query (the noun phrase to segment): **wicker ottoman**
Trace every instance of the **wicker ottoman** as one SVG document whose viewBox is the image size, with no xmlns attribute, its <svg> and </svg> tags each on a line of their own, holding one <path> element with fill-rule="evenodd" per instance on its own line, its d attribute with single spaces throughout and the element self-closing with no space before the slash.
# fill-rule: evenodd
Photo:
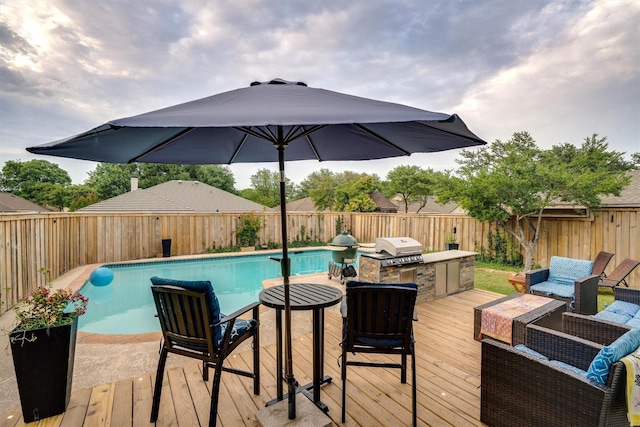
<svg viewBox="0 0 640 427">
<path fill-rule="evenodd" d="M 565 312 L 567 307 L 565 301 L 553 300 L 548 303 L 514 318 L 512 330 L 512 345 L 523 344 L 526 342 L 526 328 L 527 324 L 532 323 L 544 327 L 560 331 L 562 330 L 562 313 Z M 523 296 L 523 294 L 517 293 L 474 307 L 474 340 L 481 341 L 480 337 L 482 314 L 483 309 L 496 305 L 514 298 L 518 298 Z"/>
</svg>

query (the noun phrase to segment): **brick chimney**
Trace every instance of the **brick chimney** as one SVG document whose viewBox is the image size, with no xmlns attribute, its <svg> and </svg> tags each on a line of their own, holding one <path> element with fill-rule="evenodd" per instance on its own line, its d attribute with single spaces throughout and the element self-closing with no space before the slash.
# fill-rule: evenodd
<svg viewBox="0 0 640 427">
<path fill-rule="evenodd" d="M 138 178 L 136 177 L 131 177 L 131 191 L 134 191 L 138 189 Z"/>
</svg>

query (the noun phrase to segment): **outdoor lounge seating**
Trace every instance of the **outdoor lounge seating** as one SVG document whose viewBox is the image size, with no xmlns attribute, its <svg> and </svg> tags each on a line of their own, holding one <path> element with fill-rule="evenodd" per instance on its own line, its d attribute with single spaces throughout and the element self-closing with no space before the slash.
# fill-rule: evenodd
<svg viewBox="0 0 640 427">
<path fill-rule="evenodd" d="M 168 353 L 173 353 L 201 360 L 203 364 L 203 379 L 208 382 L 208 369 L 214 367 L 215 371 L 211 390 L 211 400 L 209 426 L 215 426 L 217 421 L 218 396 L 222 370 L 253 379 L 254 394 L 258 395 L 260 391 L 259 378 L 259 303 L 253 303 L 229 315 L 221 314 L 219 304 L 210 282 L 206 281 L 183 281 L 153 277 L 151 288 L 163 335 L 163 340 L 157 369 L 150 421 L 155 422 L 158 417 L 164 370 Z M 253 363 L 253 372 L 223 367 L 224 360 L 243 342 L 252 337 Z M 238 319 L 240 315 L 252 311 L 253 318 L 249 320 Z"/>
<path fill-rule="evenodd" d="M 483 339 L 482 344 L 481 387 L 481 422 L 491 426 L 628 426 L 627 403 L 625 398 L 626 370 L 624 365 L 619 359 L 635 350 L 640 342 L 640 330 L 634 330 L 607 346 L 536 325 L 528 325 L 526 346 L 513 347 L 491 339 Z"/>
<path fill-rule="evenodd" d="M 626 279 L 637 266 L 640 265 L 640 261 L 631 259 L 625 259 L 618 265 L 615 268 L 610 274 L 605 277 L 602 277 L 598 283 L 599 286 L 616 287 L 622 284 L 624 284 L 627 288 L 629 285 Z"/>
<path fill-rule="evenodd" d="M 583 315 L 569 312 L 563 313 L 563 330 L 568 333 L 603 344 L 610 342 L 614 340 L 632 328 L 636 328 L 640 327 L 640 289 L 617 287 L 613 289 L 615 301 L 602 311 L 594 315 Z"/>
<path fill-rule="evenodd" d="M 399 368 L 401 372 L 401 383 L 406 383 L 407 365 L 407 356 L 411 356 L 412 415 L 413 419 L 413 426 L 417 426 L 416 403 L 416 370 L 415 351 L 412 325 L 418 286 L 414 283 L 393 284 L 350 281 L 346 285 L 346 303 L 342 306 L 343 324 L 342 359 L 342 423 L 346 421 L 346 396 L 347 366 L 362 366 L 388 368 Z M 347 360 L 348 353 L 359 353 L 397 355 L 401 358 L 400 363 L 378 362 L 359 360 Z"/>
<path fill-rule="evenodd" d="M 592 274 L 600 276 L 601 278 L 606 277 L 605 269 L 615 254 L 607 252 L 601 250 L 596 257 L 593 264 Z"/>
<path fill-rule="evenodd" d="M 578 313 L 593 314 L 597 313 L 597 288 L 599 276 L 592 274 L 593 266 L 592 261 L 553 256 L 550 261 L 549 268 L 538 269 L 525 272 L 525 292 L 549 297 L 565 301 L 569 309 Z"/>
</svg>

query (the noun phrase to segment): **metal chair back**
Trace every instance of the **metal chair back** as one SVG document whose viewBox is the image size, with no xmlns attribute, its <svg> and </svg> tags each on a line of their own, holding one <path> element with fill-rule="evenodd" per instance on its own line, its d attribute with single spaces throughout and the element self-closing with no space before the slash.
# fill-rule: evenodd
<svg viewBox="0 0 640 427">
<path fill-rule="evenodd" d="M 414 310 L 417 297 L 417 287 L 414 283 L 404 284 L 396 284 L 348 282 L 346 286 L 346 315 L 343 319 L 342 366 L 342 423 L 346 421 L 346 383 L 348 366 L 363 366 L 383 368 L 397 368 L 401 370 L 401 383 L 406 383 L 407 365 L 407 356 L 411 356 L 412 390 L 412 416 L 413 426 L 417 425 L 415 350 L 413 335 Z M 348 353 L 368 353 L 400 355 L 400 363 L 379 362 L 369 359 L 348 360 Z"/>
</svg>

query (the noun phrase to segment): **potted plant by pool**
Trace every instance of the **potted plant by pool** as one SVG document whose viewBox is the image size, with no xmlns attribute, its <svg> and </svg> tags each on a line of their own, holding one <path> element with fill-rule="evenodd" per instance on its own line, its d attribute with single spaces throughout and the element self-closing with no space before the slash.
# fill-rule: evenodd
<svg viewBox="0 0 640 427">
<path fill-rule="evenodd" d="M 456 240 L 456 235 L 452 233 L 448 233 L 445 238 L 445 249 L 448 250 L 456 250 L 460 247 Z"/>
<path fill-rule="evenodd" d="M 88 299 L 79 293 L 74 293 L 67 289 L 59 289 L 55 290 L 48 286 L 40 286 L 30 296 L 23 298 L 15 309 L 18 324 L 10 333 L 10 343 L 24 421 L 28 423 L 65 412 L 71 394 L 78 316 L 85 313 Z"/>
<path fill-rule="evenodd" d="M 241 251 L 254 250 L 259 240 L 259 233 L 262 227 L 261 222 L 261 218 L 253 212 L 239 217 L 239 219 L 236 228 L 236 233 L 237 241 L 241 248 Z"/>
</svg>

